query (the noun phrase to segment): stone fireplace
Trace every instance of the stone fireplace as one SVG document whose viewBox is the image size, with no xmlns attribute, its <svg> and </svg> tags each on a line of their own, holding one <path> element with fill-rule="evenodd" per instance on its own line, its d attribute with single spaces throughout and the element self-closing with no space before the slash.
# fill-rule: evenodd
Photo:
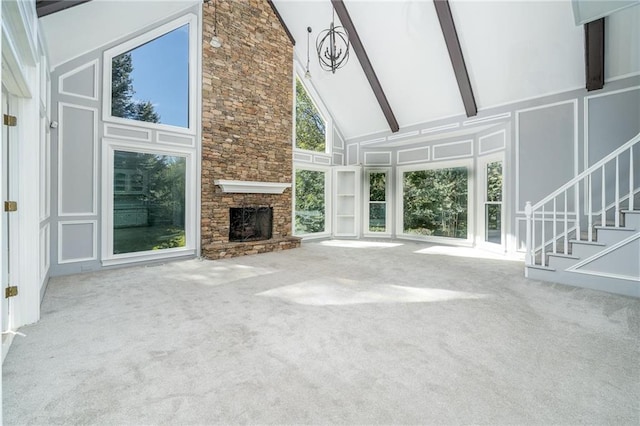
<svg viewBox="0 0 640 426">
<path fill-rule="evenodd" d="M 227 34 L 220 49 L 203 42 L 202 110 L 201 243 L 203 257 L 214 259 L 299 247 L 299 239 L 291 236 L 292 206 L 291 186 L 292 180 L 293 76 L 293 47 L 267 0 L 234 1 L 220 0 L 203 4 L 203 41 L 212 38 L 214 9 L 217 3 L 217 22 L 218 34 Z M 272 217 L 271 236 L 267 239 L 231 238 L 232 210 L 244 207 L 269 207 Z"/>
<path fill-rule="evenodd" d="M 229 242 L 239 242 L 269 240 L 272 236 L 272 231 L 273 211 L 272 207 L 248 206 L 230 208 Z"/>
</svg>

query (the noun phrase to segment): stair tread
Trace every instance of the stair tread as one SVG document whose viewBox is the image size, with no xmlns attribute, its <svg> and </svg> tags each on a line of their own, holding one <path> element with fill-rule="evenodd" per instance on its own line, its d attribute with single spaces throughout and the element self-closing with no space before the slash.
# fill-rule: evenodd
<svg viewBox="0 0 640 426">
<path fill-rule="evenodd" d="M 577 260 L 581 258 L 569 254 L 559 253 L 555 253 L 549 252 L 551 253 L 544 253 L 548 256 L 560 257 L 561 258 L 573 259 Z"/>
<path fill-rule="evenodd" d="M 596 241 L 578 240 L 572 239 L 574 240 L 569 240 L 569 243 L 572 244 L 582 244 L 589 245 L 600 246 L 604 247 L 606 245 L 598 242 Z"/>
<path fill-rule="evenodd" d="M 555 268 L 551 268 L 547 266 L 541 265 L 526 265 L 527 268 L 529 268 L 543 270 L 553 272 L 557 270 Z"/>
<path fill-rule="evenodd" d="M 617 227 L 613 226 L 595 226 L 596 229 L 608 230 L 623 231 L 635 231 L 635 229 L 634 228 L 620 227 L 622 226 Z"/>
</svg>

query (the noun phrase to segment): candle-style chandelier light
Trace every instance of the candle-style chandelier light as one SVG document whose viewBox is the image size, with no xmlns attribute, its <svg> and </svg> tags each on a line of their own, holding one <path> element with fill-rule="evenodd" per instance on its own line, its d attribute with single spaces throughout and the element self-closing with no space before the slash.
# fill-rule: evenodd
<svg viewBox="0 0 640 426">
<path fill-rule="evenodd" d="M 343 26 L 334 26 L 335 16 L 334 10 L 332 21 L 329 28 L 320 32 L 317 38 L 316 43 L 317 52 L 321 68 L 334 74 L 337 69 L 344 67 L 348 61 L 349 55 L 349 40 L 347 31 Z"/>
</svg>

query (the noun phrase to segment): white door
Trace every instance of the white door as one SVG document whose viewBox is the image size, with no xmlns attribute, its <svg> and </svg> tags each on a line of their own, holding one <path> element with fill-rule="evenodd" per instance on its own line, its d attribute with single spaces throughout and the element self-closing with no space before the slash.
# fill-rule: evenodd
<svg viewBox="0 0 640 426">
<path fill-rule="evenodd" d="M 504 202 L 503 198 L 504 192 L 504 158 L 502 154 L 478 158 L 478 163 L 479 205 L 479 221 L 477 240 L 477 245 L 481 247 L 503 252 L 505 248 L 504 217 Z"/>
<path fill-rule="evenodd" d="M 11 177 L 10 168 L 11 142 L 11 127 L 5 123 L 4 117 L 11 114 L 8 95 L 3 86 L 2 95 L 2 117 L 3 117 L 1 142 L 3 148 L 0 152 L 1 162 L 0 188 L 1 196 L 0 204 L 1 224 L 0 230 L 1 250 L 1 282 L 2 286 L 0 296 L 2 300 L 1 310 L 2 316 L 2 333 L 10 329 L 10 305 L 9 300 L 5 296 L 6 288 L 10 285 L 11 267 L 11 235 L 10 231 L 11 227 L 11 215 L 16 213 L 8 212 L 5 202 L 11 200 Z M 2 335 L 4 340 L 6 335 Z"/>
</svg>

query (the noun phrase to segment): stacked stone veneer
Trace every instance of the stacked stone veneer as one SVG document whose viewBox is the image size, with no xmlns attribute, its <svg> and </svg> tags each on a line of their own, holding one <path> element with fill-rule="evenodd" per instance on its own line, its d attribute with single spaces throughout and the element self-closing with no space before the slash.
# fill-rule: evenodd
<svg viewBox="0 0 640 426">
<path fill-rule="evenodd" d="M 266 0 L 218 0 L 217 31 L 224 45 L 216 49 L 209 45 L 214 25 L 214 1 L 203 4 L 203 64 L 202 147 L 201 237 L 202 256 L 213 259 L 280 250 L 299 246 L 299 239 L 291 236 L 292 202 L 290 187 L 281 194 L 247 194 L 225 193 L 214 183 L 216 179 L 292 183 L 293 47 L 280 23 Z M 243 206 L 273 206 L 273 236 L 270 240 L 246 242 L 229 242 L 229 208 Z"/>
</svg>

